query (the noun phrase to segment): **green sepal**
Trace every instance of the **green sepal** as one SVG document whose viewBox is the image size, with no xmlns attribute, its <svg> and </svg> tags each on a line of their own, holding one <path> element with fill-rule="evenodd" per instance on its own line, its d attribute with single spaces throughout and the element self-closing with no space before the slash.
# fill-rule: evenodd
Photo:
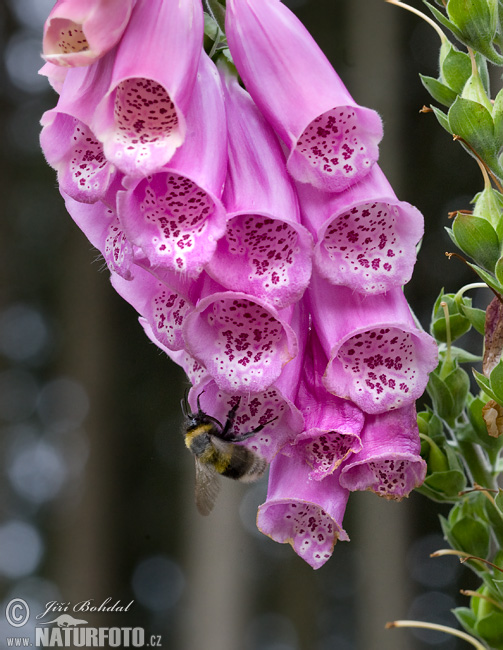
<svg viewBox="0 0 503 650">
<path fill-rule="evenodd" d="M 475 264 L 468 262 L 467 263 L 487 285 L 499 294 L 503 294 L 503 285 L 491 274 L 486 271 Z"/>
<path fill-rule="evenodd" d="M 451 346 L 450 350 L 451 356 L 454 359 L 459 363 L 476 363 L 482 361 L 482 356 L 473 354 L 467 351 L 462 348 L 455 346 Z"/>
<path fill-rule="evenodd" d="M 503 56 L 496 51 L 493 45 L 493 41 L 497 34 L 498 20 L 497 3 L 493 0 L 449 0 L 447 7 L 447 12 L 450 24 L 454 26 L 459 35 L 461 42 L 484 55 L 488 60 L 497 65 L 503 64 Z"/>
<path fill-rule="evenodd" d="M 461 97 L 478 103 L 486 108 L 490 115 L 492 114 L 492 105 L 487 95 L 478 71 L 470 76 L 465 85 L 462 92 Z"/>
<path fill-rule="evenodd" d="M 458 607 L 451 610 L 454 615 L 459 622 L 466 631 L 466 632 L 474 636 L 478 635 L 476 634 L 475 627 L 477 620 L 475 613 L 469 608 L 465 607 Z"/>
<path fill-rule="evenodd" d="M 491 502 L 490 499 L 486 499 L 485 505 L 486 511 L 486 516 L 489 523 L 491 527 L 493 535 L 494 535 L 499 546 L 501 549 L 503 546 L 503 513 L 498 506 Z"/>
<path fill-rule="evenodd" d="M 500 256 L 500 243 L 496 232 L 489 221 L 483 218 L 461 213 L 458 213 L 454 220 L 452 228 L 453 234 L 460 249 L 477 263 L 489 271 L 493 271 Z"/>
<path fill-rule="evenodd" d="M 420 78 L 423 85 L 432 97 L 441 104 L 448 107 L 454 102 L 457 96 L 457 93 L 447 86 L 436 79 L 432 77 L 420 74 Z"/>
<path fill-rule="evenodd" d="M 466 478 L 463 472 L 456 470 L 448 470 L 441 472 L 435 472 L 427 476 L 423 484 L 417 491 L 427 497 L 438 502 L 456 502 L 459 498 L 459 493 L 463 491 L 466 487 Z"/>
<path fill-rule="evenodd" d="M 452 132 L 450 128 L 448 118 L 446 114 L 435 106 L 431 105 L 430 107 L 435 115 L 439 123 L 448 133 L 452 134 Z"/>
<path fill-rule="evenodd" d="M 478 636 L 482 638 L 495 650 L 503 650 L 503 611 L 494 608 L 493 610 L 483 617 L 477 620 L 475 627 L 475 631 Z"/>
<path fill-rule="evenodd" d="M 425 0 L 424 0 L 425 4 L 439 23 L 452 32 L 453 35 L 461 42 L 463 42 L 463 38 L 461 32 L 456 25 L 452 22 L 441 12 L 435 7 Z"/>
<path fill-rule="evenodd" d="M 490 535 L 489 530 L 486 524 L 479 520 L 469 516 L 466 516 L 459 519 L 451 528 L 451 534 L 455 541 L 455 548 L 475 556 L 486 559 L 489 555 L 490 541 Z"/>
<path fill-rule="evenodd" d="M 492 392 L 496 396 L 495 399 L 499 404 L 503 405 L 503 362 L 501 359 L 493 369 L 490 374 L 489 378 Z"/>
<path fill-rule="evenodd" d="M 495 272 L 496 278 L 499 283 L 503 285 L 503 257 L 501 257 L 496 263 L 495 268 Z"/>
<path fill-rule="evenodd" d="M 454 369 L 449 372 L 446 377 L 442 378 L 437 373 L 438 370 L 431 373 L 427 386 L 427 391 L 431 398 L 433 403 L 435 412 L 442 418 L 448 420 L 455 419 L 463 410 L 465 402 L 470 386 L 469 378 L 466 372 L 454 363 Z"/>
<path fill-rule="evenodd" d="M 210 8 L 217 23 L 220 28 L 222 34 L 226 33 L 225 32 L 225 0 L 221 1 L 217 0 L 207 0 Z"/>
<path fill-rule="evenodd" d="M 441 46 L 440 67 L 440 80 L 444 83 L 457 94 L 461 94 L 466 83 L 472 72 L 471 63 L 469 55 L 456 49 L 448 40 Z"/>
<path fill-rule="evenodd" d="M 484 335 L 485 331 L 485 311 L 481 309 L 470 307 L 466 305 L 462 304 L 461 306 L 461 310 L 464 316 L 469 320 L 471 324 L 476 330 L 479 334 Z"/>
<path fill-rule="evenodd" d="M 451 336 L 451 342 L 459 338 L 471 328 L 471 324 L 468 318 L 460 312 L 458 301 L 455 300 L 455 294 L 444 294 L 442 288 L 433 306 L 430 330 L 430 332 L 438 342 L 447 342 L 447 325 L 444 311 L 440 303 L 445 301 L 449 314 L 449 325 Z M 461 304 L 471 305 L 471 300 L 462 298 Z"/>
<path fill-rule="evenodd" d="M 471 147 L 461 143 L 471 156 L 476 157 L 470 147 L 482 158 L 499 177 L 503 176 L 503 171 L 500 167 L 498 159 L 499 150 L 494 141 L 494 124 L 490 113 L 482 104 L 458 96 L 450 108 L 448 114 L 449 129 L 451 133 L 460 137 Z"/>
<path fill-rule="evenodd" d="M 445 439 L 443 431 L 443 424 L 441 419 L 428 407 L 427 411 L 421 411 L 417 413 L 417 420 L 419 432 L 426 435 L 435 441 L 442 441 Z"/>
<path fill-rule="evenodd" d="M 481 390 L 491 399 L 498 401 L 495 394 L 492 390 L 490 380 L 481 373 L 476 370 L 472 367 L 472 372 L 477 383 Z"/>
<path fill-rule="evenodd" d="M 503 197 L 499 192 L 490 187 L 488 187 L 476 195 L 474 202 L 473 215 L 479 217 L 486 219 L 493 227 L 497 234 L 500 243 L 503 238 L 503 219 L 501 218 L 503 211 Z"/>
</svg>

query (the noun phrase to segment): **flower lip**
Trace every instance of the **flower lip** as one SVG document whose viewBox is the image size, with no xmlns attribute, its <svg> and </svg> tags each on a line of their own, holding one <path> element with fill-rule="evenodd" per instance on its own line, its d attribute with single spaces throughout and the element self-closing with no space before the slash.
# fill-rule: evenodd
<svg viewBox="0 0 503 650">
<path fill-rule="evenodd" d="M 314 273 L 308 295 L 315 328 L 325 353 L 329 360 L 323 376 L 323 384 L 329 392 L 352 401 L 366 413 L 381 413 L 390 409 L 396 409 L 411 403 L 423 393 L 429 374 L 437 365 L 437 347 L 434 339 L 425 332 L 417 328 L 401 288 L 393 289 L 384 294 L 366 296 L 352 291 L 346 287 L 332 285 Z"/>
<path fill-rule="evenodd" d="M 412 490 L 423 483 L 426 473 L 426 464 L 420 455 L 420 443 L 415 404 L 407 407 L 372 416 L 367 416 L 362 433 L 363 450 L 347 459 L 342 469 L 340 479 L 341 485 L 350 490 L 369 490 L 387 499 L 399 500 L 409 495 Z"/>
<path fill-rule="evenodd" d="M 348 542 L 349 538 L 342 526 L 342 522 L 349 492 L 339 484 L 339 469 L 321 481 L 311 480 L 309 476 L 310 468 L 300 455 L 293 451 L 289 457 L 280 452 L 271 462 L 266 502 L 259 507 L 257 517 L 257 527 L 264 534 L 281 543 L 289 543 L 297 554 L 315 569 L 321 567 L 329 558 L 338 539 Z"/>
<path fill-rule="evenodd" d="M 183 334 L 188 352 L 206 367 L 221 389 L 232 394 L 246 394 L 252 392 L 260 392 L 268 388 L 280 375 L 282 367 L 298 354 L 298 340 L 289 322 L 292 316 L 292 308 L 285 308 L 280 314 L 267 302 L 241 292 L 224 291 L 211 294 L 200 300 L 183 324 Z"/>
</svg>

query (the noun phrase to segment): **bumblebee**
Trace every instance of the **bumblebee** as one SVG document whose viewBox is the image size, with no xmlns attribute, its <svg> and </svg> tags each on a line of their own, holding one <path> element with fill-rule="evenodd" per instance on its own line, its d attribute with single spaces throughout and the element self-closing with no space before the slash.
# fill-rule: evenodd
<svg viewBox="0 0 503 650">
<path fill-rule="evenodd" d="M 196 472 L 195 495 L 197 510 L 203 515 L 208 515 L 212 510 L 220 489 L 219 475 L 245 482 L 252 482 L 259 479 L 265 472 L 267 465 L 266 460 L 245 447 L 235 444 L 243 441 L 257 433 L 277 417 L 244 434 L 234 436 L 231 430 L 240 402 L 240 398 L 228 413 L 226 422 L 223 426 L 217 419 L 209 415 L 202 410 L 200 404 L 200 394 L 197 399 L 197 413 L 191 413 L 186 393 L 181 402 L 182 411 L 185 418 L 185 443 L 187 447 L 194 455 Z"/>
</svg>

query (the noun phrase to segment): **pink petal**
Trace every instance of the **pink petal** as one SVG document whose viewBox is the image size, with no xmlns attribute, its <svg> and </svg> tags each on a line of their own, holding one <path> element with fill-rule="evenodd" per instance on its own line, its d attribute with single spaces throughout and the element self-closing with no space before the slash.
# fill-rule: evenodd
<svg viewBox="0 0 503 650">
<path fill-rule="evenodd" d="M 59 94 L 61 93 L 68 69 L 48 62 L 42 66 L 38 72 L 41 76 L 46 76 L 52 88 Z"/>
<path fill-rule="evenodd" d="M 268 388 L 280 375 L 282 367 L 298 354 L 298 341 L 289 322 L 292 316 L 292 308 L 286 308 L 279 313 L 270 305 L 259 299 L 244 293 L 227 291 L 228 292 L 212 292 L 198 302 L 197 306 L 187 317 L 184 324 L 183 335 L 189 352 L 206 367 L 216 382 L 219 388 L 231 394 L 246 394 L 250 392 L 261 392 Z"/>
<path fill-rule="evenodd" d="M 305 185 L 298 186 L 304 223 L 310 228 L 317 240 L 314 253 L 314 262 L 319 273 L 333 284 L 343 285 L 364 293 L 382 293 L 394 287 L 406 284 L 410 279 L 416 258 L 416 246 L 423 234 L 423 217 L 417 209 L 409 204 L 398 200 L 377 163 L 365 178 L 340 194 L 328 194 Z"/>
<path fill-rule="evenodd" d="M 278 0 L 228 0 L 226 14 L 226 29 L 230 50 L 241 78 L 256 104 L 289 149 L 288 170 L 300 182 L 312 184 L 320 189 L 339 191 L 358 181 L 368 172 L 378 156 L 378 144 L 382 137 L 382 126 L 380 118 L 374 111 L 357 105 L 320 49 L 303 25 L 287 7 Z"/>
<path fill-rule="evenodd" d="M 423 483 L 426 473 L 426 463 L 420 456 L 420 442 L 415 407 L 412 405 L 404 408 L 376 415 L 367 416 L 362 435 L 363 448 L 359 453 L 351 456 L 344 465 L 340 477 L 341 485 L 350 490 L 370 490 L 385 498 L 399 500 L 409 495 L 412 490 Z"/>
<path fill-rule="evenodd" d="M 328 392 L 322 382 L 322 377 L 328 361 L 314 332 L 312 331 L 306 352 L 296 404 L 304 416 L 305 422 L 304 431 L 295 439 L 295 453 L 302 456 L 311 468 L 310 478 L 320 480 L 333 473 L 350 454 L 359 452 L 362 447 L 360 436 L 364 421 L 364 416 L 361 410 L 351 402 L 334 396 Z"/>
<path fill-rule="evenodd" d="M 43 127 L 40 137 L 41 145 L 48 163 L 58 172 L 58 182 L 61 189 L 75 200 L 86 203 L 92 203 L 104 198 L 116 174 L 114 167 L 105 159 L 102 143 L 98 140 L 91 127 L 95 108 L 108 88 L 113 62 L 112 52 L 100 60 L 96 65 L 68 70 L 56 108 L 43 113 L 41 123 Z"/>
<path fill-rule="evenodd" d="M 320 568 L 330 557 L 338 539 L 349 541 L 348 535 L 341 527 L 349 492 L 339 484 L 339 470 L 327 477 L 322 481 L 313 481 L 310 477 L 310 468 L 299 453 L 289 457 L 280 453 L 271 461 L 267 499 L 265 503 L 259 507 L 257 518 L 257 526 L 262 533 L 281 543 L 289 543 L 297 554 L 315 569 Z"/>
<path fill-rule="evenodd" d="M 329 362 L 323 377 L 323 382 L 329 392 L 340 397 L 351 400 L 365 412 L 374 414 L 408 405 L 421 396 L 428 380 L 428 374 L 437 366 L 437 346 L 430 336 L 417 328 L 401 288 L 394 289 L 384 294 L 367 296 L 353 292 L 345 287 L 332 285 L 314 273 L 308 294 L 314 326 Z"/>
<path fill-rule="evenodd" d="M 136 311 L 148 321 L 154 335 L 162 345 L 171 350 L 178 350 L 186 348 L 182 333 L 182 326 L 189 313 L 193 310 L 193 305 L 191 292 L 192 284 L 174 275 L 165 277 L 163 282 L 152 274 L 139 266 L 135 265 L 130 279 L 126 280 L 113 272 L 111 279 L 112 285 L 119 294 L 136 309 Z"/>
<path fill-rule="evenodd" d="M 93 63 L 111 49 L 120 39 L 128 23 L 135 0 L 58 0 L 49 15 L 44 26 L 43 49 L 44 58 L 49 62 L 61 66 L 85 66 Z"/>
<path fill-rule="evenodd" d="M 162 171 L 139 181 L 136 185 L 130 182 L 128 191 L 119 193 L 118 208 L 119 216 L 130 239 L 143 250 L 152 267 L 160 267 L 185 273 L 191 277 L 196 277 L 214 254 L 218 239 L 225 233 L 225 210 L 219 200 L 224 182 L 227 164 L 225 112 L 220 82 L 215 66 L 204 53 L 200 61 L 198 80 L 195 86 L 188 115 L 188 130 L 185 142 Z"/>
<path fill-rule="evenodd" d="M 244 292 L 269 301 L 277 308 L 282 308 L 300 299 L 309 281 L 311 270 L 312 238 L 300 223 L 297 199 L 285 168 L 285 159 L 275 135 L 254 104 L 247 92 L 240 87 L 236 77 L 221 70 L 224 86 L 229 136 L 229 167 L 223 199 L 228 213 L 227 229 L 224 237 L 218 242 L 216 254 L 212 258 L 207 270 L 219 282 L 228 289 Z"/>
<path fill-rule="evenodd" d="M 176 150 L 184 141 L 186 129 L 186 114 L 195 80 L 202 48 L 203 28 L 203 15 L 200 0 L 137 0 L 131 19 L 117 50 L 112 78 L 109 90 L 97 109 L 93 129 L 103 143 L 106 157 L 127 175 L 139 177 L 156 172 L 170 160 Z"/>
</svg>

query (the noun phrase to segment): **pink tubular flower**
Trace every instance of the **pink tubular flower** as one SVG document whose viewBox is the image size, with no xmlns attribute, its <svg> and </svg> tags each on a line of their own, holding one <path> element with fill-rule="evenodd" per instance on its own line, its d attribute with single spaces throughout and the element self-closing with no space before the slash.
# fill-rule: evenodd
<svg viewBox="0 0 503 650">
<path fill-rule="evenodd" d="M 241 88 L 236 77 L 225 70 L 220 70 L 224 86 L 229 142 L 229 167 L 223 199 L 228 213 L 227 229 L 206 271 L 226 288 L 247 293 L 269 301 L 277 308 L 282 308 L 300 299 L 309 281 L 311 270 L 312 237 L 300 223 L 297 199 L 286 171 L 284 156 L 274 133 L 254 104 L 248 93 Z"/>
<path fill-rule="evenodd" d="M 113 63 L 113 53 L 110 53 L 93 66 L 68 70 L 57 106 L 43 114 L 41 122 L 43 127 L 40 137 L 41 145 L 48 163 L 57 170 L 60 189 L 77 201 L 91 203 L 103 199 L 111 183 L 117 174 L 113 166 L 105 158 L 102 144 L 97 138 L 91 128 L 95 108 L 108 89 Z"/>
<path fill-rule="evenodd" d="M 370 490 L 385 498 L 397 500 L 407 497 L 412 490 L 423 483 L 426 473 L 426 463 L 420 456 L 420 443 L 415 406 L 411 405 L 404 408 L 372 416 L 367 416 L 362 435 L 363 448 L 359 453 L 351 456 L 343 466 L 340 478 L 341 485 L 350 490 Z"/>
<path fill-rule="evenodd" d="M 204 296 L 185 320 L 183 327 L 183 335 L 188 352 L 206 367 L 220 389 L 230 394 L 244 395 L 253 392 L 262 392 L 277 380 L 284 365 L 299 353 L 299 342 L 291 324 L 295 309 L 288 307 L 279 312 L 267 302 L 241 292 L 223 291 L 216 283 L 206 282 L 203 291 L 200 295 Z"/>
<path fill-rule="evenodd" d="M 311 467 L 310 478 L 320 480 L 331 474 L 350 454 L 359 452 L 362 447 L 360 436 L 364 421 L 364 416 L 361 410 L 351 402 L 334 396 L 328 392 L 322 382 L 322 377 L 328 361 L 314 332 L 311 332 L 302 372 L 296 404 L 304 416 L 305 424 L 303 432 L 295 439 L 295 453 L 303 455 L 306 462 Z"/>
<path fill-rule="evenodd" d="M 120 39 L 128 23 L 135 0 L 57 0 L 44 25 L 43 48 L 43 56 L 48 62 L 61 66 L 85 66 L 93 63 L 111 49 Z"/>
<path fill-rule="evenodd" d="M 329 558 L 338 539 L 349 541 L 348 535 L 341 527 L 349 492 L 339 484 L 339 469 L 321 481 L 312 480 L 310 476 L 310 468 L 305 461 L 302 454 L 295 453 L 288 457 L 280 453 L 273 460 L 270 467 L 267 498 L 265 503 L 259 507 L 257 518 L 257 526 L 262 533 L 281 543 L 289 543 L 297 554 L 315 569 L 320 568 Z"/>
<path fill-rule="evenodd" d="M 203 30 L 203 14 L 200 0 L 137 0 L 129 24 L 117 49 L 113 73 L 109 89 L 96 111 L 93 129 L 103 143 L 106 157 L 127 175 L 138 177 L 156 172 L 171 159 L 175 151 L 184 142 L 186 127 L 186 114 L 195 80 L 202 48 Z"/>
<path fill-rule="evenodd" d="M 434 340 L 416 326 L 406 300 L 400 287 L 383 294 L 367 296 L 352 292 L 349 288 L 332 285 L 314 272 L 308 294 L 314 326 L 329 361 L 322 380 L 329 393 L 351 400 L 366 412 L 374 414 L 408 405 L 421 396 L 428 380 L 428 374 L 437 366 L 437 348 Z"/>
<path fill-rule="evenodd" d="M 152 330 L 153 336 L 165 347 L 173 351 L 185 349 L 185 344 L 182 334 L 182 326 L 189 313 L 193 310 L 195 297 L 198 293 L 199 282 L 194 283 L 184 279 L 178 274 L 166 273 L 162 280 L 140 266 L 135 265 L 130 279 L 126 279 L 113 272 L 111 279 L 112 285 L 119 295 L 132 305 L 140 315 L 147 320 Z"/>
<path fill-rule="evenodd" d="M 225 112 L 220 81 L 216 68 L 204 52 L 200 59 L 198 78 L 193 92 L 188 114 L 188 129 L 185 142 L 177 151 L 166 167 L 161 171 L 130 185 L 126 192 L 120 192 L 118 198 L 118 213 L 129 239 L 142 249 L 152 268 L 158 267 L 183 272 L 191 277 L 196 277 L 211 258 L 215 250 L 218 239 L 224 234 L 226 221 L 225 211 L 220 201 L 227 165 Z"/>
<path fill-rule="evenodd" d="M 38 74 L 42 76 L 46 76 L 52 88 L 59 94 L 61 93 L 68 69 L 48 62 L 42 66 L 38 72 Z"/>
<path fill-rule="evenodd" d="M 359 180 L 368 172 L 378 156 L 378 144 L 382 137 L 382 124 L 378 115 L 372 110 L 357 105 L 320 49 L 303 25 L 287 7 L 278 0 L 228 0 L 226 14 L 226 31 L 230 49 L 238 71 L 254 101 L 289 149 L 288 170 L 299 181 L 329 191 L 341 191 Z"/>
<path fill-rule="evenodd" d="M 419 210 L 407 203 L 399 201 L 377 163 L 365 178 L 340 194 L 327 194 L 308 186 L 299 184 L 298 188 L 302 214 L 305 223 L 317 239 L 314 251 L 314 263 L 319 273 L 333 284 L 343 285 L 364 293 L 383 293 L 396 286 L 401 286 L 410 280 L 416 258 L 416 246 L 423 234 L 423 218 Z"/>
</svg>

